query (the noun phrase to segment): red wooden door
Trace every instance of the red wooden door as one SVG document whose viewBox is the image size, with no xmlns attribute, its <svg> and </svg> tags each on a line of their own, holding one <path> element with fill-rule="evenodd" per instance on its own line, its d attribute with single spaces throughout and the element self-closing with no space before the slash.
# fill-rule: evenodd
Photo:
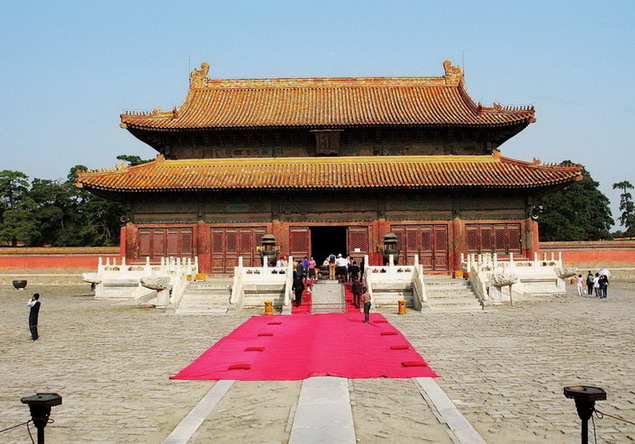
<svg viewBox="0 0 635 444">
<path fill-rule="evenodd" d="M 498 224 L 467 224 L 466 230 L 468 237 L 468 253 L 488 253 L 507 254 L 511 253 L 518 254 L 522 254 L 521 231 L 521 224 L 507 224 L 502 223 Z"/>
<path fill-rule="evenodd" d="M 308 257 L 311 250 L 311 239 L 309 227 L 290 227 L 289 232 L 289 255 L 296 259 L 301 259 L 306 256 Z"/>
<path fill-rule="evenodd" d="M 507 224 L 508 242 L 508 251 L 518 255 L 522 254 L 521 229 L 521 224 Z"/>
<path fill-rule="evenodd" d="M 433 267 L 434 271 L 445 271 L 449 270 L 449 252 L 448 229 L 448 225 L 434 225 L 434 246 L 433 250 L 434 256 L 434 265 Z"/>
<path fill-rule="evenodd" d="M 434 225 L 423 225 L 420 230 L 421 244 L 419 259 L 421 264 L 423 265 L 424 271 L 434 271 L 435 267 L 434 248 L 434 243 L 435 239 L 434 232 Z M 408 263 L 414 263 L 412 261 Z"/>
<path fill-rule="evenodd" d="M 210 229 L 210 242 L 211 250 L 210 254 L 212 274 L 227 274 L 233 272 L 238 263 L 238 257 L 243 257 L 243 265 L 249 267 L 260 266 L 259 254 L 256 250 L 256 246 L 260 245 L 262 237 L 266 232 L 266 227 L 214 227 Z"/>
<path fill-rule="evenodd" d="M 391 230 L 398 236 L 398 244 L 400 248 L 400 259 L 402 264 L 405 259 L 405 264 L 413 264 L 415 255 L 419 255 L 419 260 L 425 271 L 447 271 L 449 264 L 448 257 L 449 253 L 448 230 L 448 226 L 444 224 L 426 224 L 422 225 L 392 225 Z"/>
<path fill-rule="evenodd" d="M 363 259 L 365 255 L 368 255 L 369 247 L 368 227 L 362 226 L 352 226 L 348 228 L 347 251 L 350 256 L 359 263 Z"/>
<path fill-rule="evenodd" d="M 168 228 L 139 228 L 139 258 L 150 257 L 153 261 L 158 260 L 162 257 L 181 257 L 192 256 L 193 252 L 193 229 L 190 227 L 172 227 Z"/>
</svg>

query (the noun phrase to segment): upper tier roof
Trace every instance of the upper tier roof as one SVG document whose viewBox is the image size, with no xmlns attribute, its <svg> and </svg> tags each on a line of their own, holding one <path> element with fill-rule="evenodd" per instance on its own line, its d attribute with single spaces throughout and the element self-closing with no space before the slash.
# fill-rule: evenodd
<svg viewBox="0 0 635 444">
<path fill-rule="evenodd" d="M 213 79 L 207 77 L 209 65 L 204 63 L 190 74 L 190 89 L 183 105 L 168 112 L 157 110 L 146 113 L 127 113 L 121 115 L 122 128 L 162 131 L 189 129 L 267 128 L 297 127 L 318 128 L 334 128 L 380 126 L 453 126 L 484 127 L 526 124 L 534 121 L 534 107 L 503 107 L 497 104 L 492 107 L 484 107 L 471 99 L 465 90 L 462 69 L 446 61 L 444 65 L 445 73 L 443 77 L 397 77 L 375 78 L 371 77 L 345 78 Z"/>
<path fill-rule="evenodd" d="M 181 160 L 166 160 L 161 156 L 149 163 L 131 167 L 120 164 L 117 169 L 78 173 L 77 185 L 93 190 L 121 192 L 210 191 L 267 190 L 392 189 L 506 188 L 512 189 L 542 188 L 565 184 L 582 179 L 582 166 L 541 165 L 538 160 L 532 163 L 502 157 L 496 150 L 493 155 L 477 156 L 407 156 L 272 158 L 244 158 Z"/>
</svg>

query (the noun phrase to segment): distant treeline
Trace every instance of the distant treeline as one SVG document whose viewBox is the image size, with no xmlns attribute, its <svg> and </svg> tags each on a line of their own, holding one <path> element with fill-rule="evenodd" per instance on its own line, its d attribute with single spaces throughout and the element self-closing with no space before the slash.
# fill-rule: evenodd
<svg viewBox="0 0 635 444">
<path fill-rule="evenodd" d="M 15 246 L 106 246 L 118 244 L 120 228 L 125 210 L 121 203 L 105 200 L 75 186 L 76 172 L 88 169 L 82 165 L 73 166 L 65 180 L 31 179 L 23 172 L 7 170 L 0 171 L 0 244 Z M 609 230 L 613 223 L 608 199 L 598 188 L 598 184 L 585 169 L 583 180 L 572 184 L 567 188 L 544 197 L 539 203 L 540 241 L 578 241 L 610 239 L 614 236 L 635 236 L 635 211 L 630 191 L 634 187 L 627 181 L 617 183 L 612 186 L 622 191 L 620 206 L 621 215 L 618 219 L 624 230 L 611 234 Z M 117 158 L 133 165 L 148 162 L 136 156 L 121 155 Z"/>
</svg>

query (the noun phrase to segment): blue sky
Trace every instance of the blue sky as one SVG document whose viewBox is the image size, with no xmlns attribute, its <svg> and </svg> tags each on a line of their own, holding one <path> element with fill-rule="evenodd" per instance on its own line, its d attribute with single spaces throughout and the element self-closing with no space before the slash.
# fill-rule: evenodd
<svg viewBox="0 0 635 444">
<path fill-rule="evenodd" d="M 507 105 L 535 105 L 538 121 L 500 147 L 504 155 L 526 160 L 536 157 L 548 163 L 568 159 L 585 165 L 610 199 L 616 217 L 619 194 L 611 189 L 612 183 L 626 179 L 635 183 L 632 127 L 635 122 L 635 27 L 635 2 L 511 1 L 238 1 L 57 1 L 4 1 L 0 3 L 0 169 L 21 170 L 33 178 L 64 178 L 72 165 L 83 164 L 91 168 L 113 167 L 118 153 L 154 157 L 156 152 L 119 127 L 119 114 L 126 110 L 170 109 L 181 104 L 188 89 L 188 72 L 206 60 L 211 66 L 210 77 L 224 78 L 336 76 L 442 76 L 442 62 L 447 59 L 464 66 L 468 91 L 474 99 L 488 105 L 495 101 Z"/>
</svg>

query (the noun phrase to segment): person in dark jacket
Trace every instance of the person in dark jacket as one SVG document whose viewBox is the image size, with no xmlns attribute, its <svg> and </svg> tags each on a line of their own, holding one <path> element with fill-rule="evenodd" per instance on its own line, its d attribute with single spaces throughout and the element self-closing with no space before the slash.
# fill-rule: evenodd
<svg viewBox="0 0 635 444">
<path fill-rule="evenodd" d="M 28 306 L 30 307 L 29 318 L 29 326 L 33 342 L 39 338 L 38 331 L 38 322 L 39 312 L 41 304 L 39 300 L 40 296 L 39 293 L 35 293 L 28 302 Z"/>
<path fill-rule="evenodd" d="M 358 266 L 356 261 L 353 261 L 351 266 L 350 266 L 348 271 L 349 271 L 351 277 L 351 281 L 354 282 L 354 281 L 359 279 L 360 267 Z"/>
<path fill-rule="evenodd" d="M 353 280 L 351 288 L 353 295 L 353 302 L 356 308 L 360 308 L 360 298 L 362 293 L 363 287 L 363 286 L 362 282 L 353 277 Z"/>
<path fill-rule="evenodd" d="M 294 291 L 295 295 L 295 302 L 297 307 L 300 307 L 304 290 L 305 288 L 303 281 L 301 277 L 296 277 L 293 282 L 292 290 Z"/>
<path fill-rule="evenodd" d="M 605 274 L 602 274 L 599 278 L 599 297 L 601 298 L 605 298 L 607 297 L 608 287 L 609 283 L 608 278 Z"/>
<path fill-rule="evenodd" d="M 297 260 L 295 269 L 294 280 L 297 276 L 301 281 L 304 277 L 304 269 L 301 258 L 298 260 Z"/>
<path fill-rule="evenodd" d="M 587 285 L 588 295 L 592 295 L 593 293 L 594 281 L 594 277 L 591 271 L 589 271 L 587 277 L 586 282 L 587 280 Z"/>
</svg>

